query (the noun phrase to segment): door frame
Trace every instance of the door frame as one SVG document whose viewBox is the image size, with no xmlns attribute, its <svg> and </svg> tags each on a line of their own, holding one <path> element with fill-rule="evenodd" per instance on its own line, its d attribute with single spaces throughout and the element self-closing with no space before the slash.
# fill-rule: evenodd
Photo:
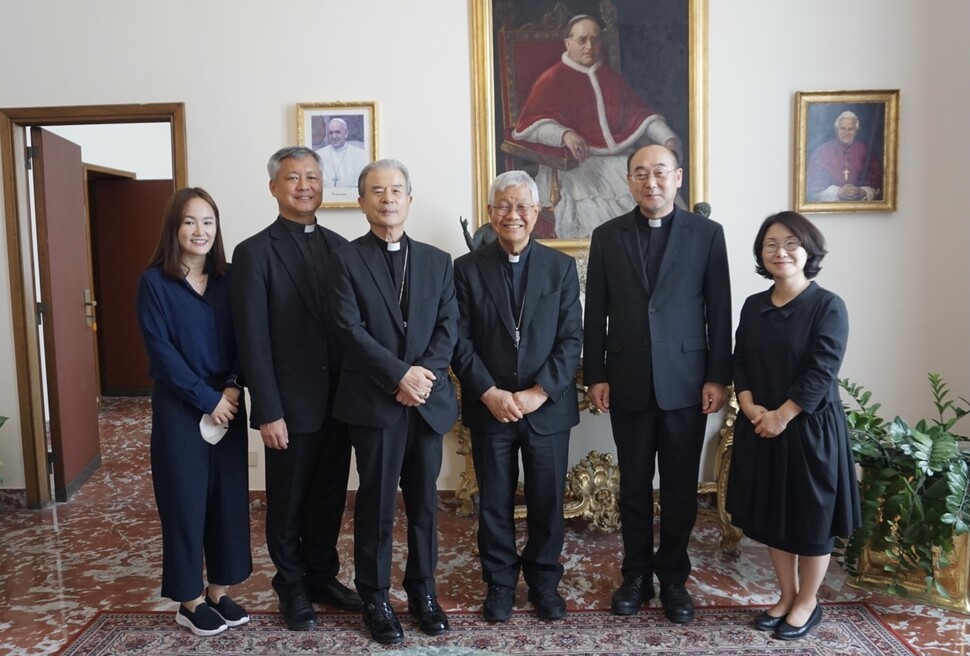
<svg viewBox="0 0 970 656">
<path fill-rule="evenodd" d="M 38 107 L 28 108 L 0 108 L 0 158 L 14 342 L 27 506 L 33 508 L 45 507 L 52 501 L 47 459 L 46 432 L 41 386 L 42 377 L 34 284 L 36 265 L 33 256 L 25 153 L 27 128 L 34 126 L 156 122 L 168 122 L 171 128 L 172 170 L 176 188 L 187 187 L 186 123 L 184 103 L 140 104 Z"/>
</svg>

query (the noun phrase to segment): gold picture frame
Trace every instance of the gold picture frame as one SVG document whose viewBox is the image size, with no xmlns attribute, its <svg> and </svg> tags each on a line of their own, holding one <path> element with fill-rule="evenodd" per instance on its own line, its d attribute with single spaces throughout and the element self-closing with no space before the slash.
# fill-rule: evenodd
<svg viewBox="0 0 970 656">
<path fill-rule="evenodd" d="M 793 206 L 797 212 L 812 213 L 893 212 L 897 205 L 897 170 L 899 90 L 829 91 L 798 91 L 795 96 L 795 134 L 794 191 Z"/>
<path fill-rule="evenodd" d="M 377 115 L 377 103 L 373 101 L 353 102 L 318 102 L 297 104 L 297 143 L 316 150 L 323 160 L 324 192 L 320 209 L 343 209 L 358 208 L 357 177 L 364 164 L 377 159 L 378 126 Z M 333 137 L 341 141 L 337 151 L 329 141 L 328 126 L 333 119 L 338 119 L 345 129 L 343 138 L 338 134 Z"/>
<path fill-rule="evenodd" d="M 627 9 L 627 15 L 617 15 L 617 1 L 601 0 L 596 18 L 603 26 L 604 47 L 611 62 L 619 56 L 621 42 L 626 46 L 651 41 L 643 36 L 648 28 L 661 25 L 657 40 L 666 39 L 665 47 L 656 47 L 658 60 L 628 55 L 629 64 L 618 69 L 625 76 L 654 80 L 661 86 L 672 79 L 680 97 L 678 117 L 668 116 L 658 101 L 657 107 L 681 138 L 684 143 L 686 201 L 691 208 L 697 202 L 708 199 L 708 63 L 708 0 L 656 0 L 649 11 Z M 488 222 L 486 210 L 488 189 L 494 175 L 509 168 L 499 164 L 499 158 L 505 160 L 514 146 L 503 148 L 502 131 L 495 124 L 503 121 L 496 107 L 496 95 L 501 99 L 502 89 L 496 85 L 502 63 L 497 61 L 498 37 L 502 30 L 541 31 L 554 12 L 573 14 L 558 0 L 471 0 L 470 14 L 473 108 L 473 175 L 473 225 L 480 226 Z M 539 241 L 574 255 L 588 247 L 588 235 L 584 238 L 552 238 Z M 671 70 L 683 71 L 679 79 Z M 631 80 L 631 85 L 640 93 L 640 88 Z M 635 207 L 630 197 L 629 208 Z M 560 44 L 563 37 L 556 35 Z"/>
</svg>

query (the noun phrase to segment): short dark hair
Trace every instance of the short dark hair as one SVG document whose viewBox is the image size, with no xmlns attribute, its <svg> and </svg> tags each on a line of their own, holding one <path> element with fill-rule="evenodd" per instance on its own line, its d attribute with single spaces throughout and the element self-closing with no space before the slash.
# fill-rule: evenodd
<svg viewBox="0 0 970 656">
<path fill-rule="evenodd" d="M 825 239 L 822 233 L 811 221 L 801 214 L 793 211 L 783 211 L 767 217 L 762 224 L 755 239 L 753 249 L 756 262 L 756 273 L 768 279 L 774 279 L 764 266 L 763 249 L 765 234 L 772 225 L 779 223 L 787 227 L 800 242 L 808 255 L 804 270 L 805 276 L 809 279 L 815 278 L 821 269 L 821 261 L 827 253 Z"/>
<path fill-rule="evenodd" d="M 162 218 L 159 240 L 154 253 L 149 263 L 149 268 L 159 266 L 167 277 L 178 280 L 185 279 L 186 271 L 181 262 L 178 236 L 186 206 L 190 201 L 197 198 L 203 200 L 212 207 L 216 223 L 216 232 L 212 247 L 206 256 L 205 271 L 216 277 L 224 275 L 226 268 L 226 258 L 222 240 L 221 227 L 218 208 L 211 195 L 201 187 L 179 189 L 167 201 Z"/>
<path fill-rule="evenodd" d="M 630 170 L 630 166 L 633 158 L 641 151 L 646 148 L 651 146 L 656 145 L 668 151 L 671 155 L 674 161 L 675 169 L 682 168 L 677 153 L 673 150 L 662 144 L 648 144 L 639 147 L 629 153 L 626 162 L 626 167 L 627 173 L 633 173 Z"/>
</svg>

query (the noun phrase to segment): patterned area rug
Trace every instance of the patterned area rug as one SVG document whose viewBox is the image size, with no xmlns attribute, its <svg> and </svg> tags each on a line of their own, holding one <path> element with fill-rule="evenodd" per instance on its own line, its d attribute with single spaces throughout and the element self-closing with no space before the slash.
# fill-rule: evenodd
<svg viewBox="0 0 970 656">
<path fill-rule="evenodd" d="M 783 642 L 751 627 L 755 612 L 749 608 L 698 608 L 696 621 L 683 627 L 666 622 L 660 609 L 648 609 L 633 617 L 619 617 L 603 612 L 571 612 L 563 622 L 542 622 L 530 613 L 516 613 L 507 624 L 488 624 L 476 613 L 449 613 L 452 630 L 444 636 L 429 637 L 419 632 L 412 618 L 402 615 L 407 642 L 394 647 L 385 647 L 370 641 L 357 614 L 320 614 L 320 627 L 310 632 L 288 632 L 276 614 L 253 614 L 251 623 L 210 638 L 199 638 L 174 623 L 173 613 L 99 614 L 81 634 L 60 653 L 64 656 L 158 656 L 213 654 L 230 656 L 328 654 L 383 654 L 387 656 L 411 656 L 560 655 L 619 656 L 675 654 L 679 656 L 748 656 L 778 654 L 809 656 L 910 656 L 915 653 L 864 604 L 825 604 L 823 623 L 804 641 Z"/>
</svg>

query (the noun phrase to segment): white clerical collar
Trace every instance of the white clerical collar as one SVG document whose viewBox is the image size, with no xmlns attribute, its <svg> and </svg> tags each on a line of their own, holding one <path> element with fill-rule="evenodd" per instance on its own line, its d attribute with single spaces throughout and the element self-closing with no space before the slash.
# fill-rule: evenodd
<svg viewBox="0 0 970 656">
<path fill-rule="evenodd" d="M 568 57 L 568 53 L 564 52 L 561 57 L 563 63 L 569 67 L 577 71 L 587 75 L 595 74 L 600 66 L 601 62 L 599 61 L 595 62 L 592 66 L 587 67 L 574 61 Z"/>
<path fill-rule="evenodd" d="M 658 228 L 662 227 L 662 220 L 660 219 L 656 219 L 648 218 L 648 224 L 650 228 Z"/>
<path fill-rule="evenodd" d="M 307 233 L 311 233 L 315 232 L 316 228 L 316 224 L 314 223 L 315 224 L 304 225 L 304 232 Z"/>
<path fill-rule="evenodd" d="M 401 241 L 396 242 L 386 242 L 386 250 L 390 252 L 395 252 L 400 251 L 401 247 Z"/>
<path fill-rule="evenodd" d="M 520 260 L 521 255 L 519 254 L 514 254 L 510 253 L 509 255 L 508 253 L 508 261 L 511 263 L 518 263 Z"/>
</svg>

